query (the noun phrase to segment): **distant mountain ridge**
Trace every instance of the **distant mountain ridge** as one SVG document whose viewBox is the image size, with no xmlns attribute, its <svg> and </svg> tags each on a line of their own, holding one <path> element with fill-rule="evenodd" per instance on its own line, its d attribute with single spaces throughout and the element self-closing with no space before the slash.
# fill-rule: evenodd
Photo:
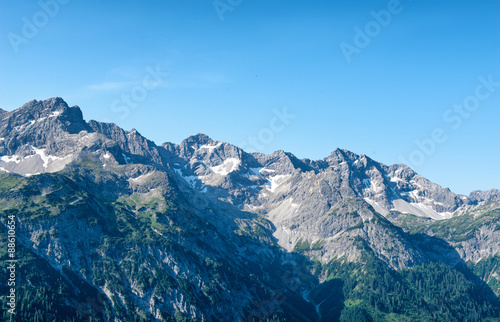
<svg viewBox="0 0 500 322">
<path fill-rule="evenodd" d="M 500 190 L 498 189 L 490 189 L 492 190 L 484 191 L 476 190 L 470 193 L 469 198 L 475 202 L 482 202 L 492 200 L 500 196 Z"/>
<path fill-rule="evenodd" d="M 218 199 L 240 210 L 263 214 L 276 226 L 275 236 L 283 248 L 292 251 L 298 242 L 322 243 L 321 258 L 325 261 L 345 255 L 346 243 L 341 241 L 346 237 L 342 224 L 327 216 L 355 200 L 357 201 L 346 208 L 361 213 L 361 218 L 350 218 L 347 222 L 365 221 L 372 217 L 373 210 L 384 217 L 393 212 L 441 220 L 464 212 L 475 204 L 493 199 L 498 196 L 497 191 L 472 193 L 473 198 L 455 194 L 429 181 L 402 164 L 389 166 L 381 164 L 364 155 L 357 155 L 349 151 L 338 149 L 322 160 L 300 160 L 290 153 L 277 151 L 270 155 L 250 153 L 228 143 L 213 140 L 204 134 L 194 135 L 177 144 L 167 142 L 158 147 L 134 129 L 126 131 L 114 124 L 94 121 L 85 122 L 79 106 L 69 107 L 61 97 L 42 101 L 32 101 L 7 114 L 0 123 L 0 170 L 26 175 L 59 171 L 83 154 L 91 153 L 98 157 L 103 167 L 133 164 L 142 164 L 158 167 L 170 174 L 184 193 L 195 193 L 203 199 Z M 411 266 L 412 255 L 406 258 L 397 252 L 383 256 L 398 258 L 395 267 Z M 412 245 L 403 245 L 402 249 L 413 249 Z"/>
<path fill-rule="evenodd" d="M 194 146 L 215 144 L 220 146 L 222 142 L 217 142 L 202 134 L 195 135 L 183 141 L 179 146 L 167 142 L 158 147 L 152 142 L 143 137 L 134 129 L 130 132 L 123 130 L 114 124 L 93 121 L 85 122 L 81 111 L 78 106 L 70 107 L 60 98 L 54 98 L 44 101 L 30 101 L 15 111 L 7 112 L 0 124 L 0 154 L 4 157 L 3 164 L 6 170 L 26 175 L 22 170 L 16 170 L 12 163 L 13 159 L 7 158 L 17 154 L 21 158 L 36 154 L 32 148 L 26 146 L 28 141 L 47 150 L 47 154 L 54 153 L 53 159 L 61 157 L 56 154 L 61 154 L 67 157 L 69 153 L 63 149 L 63 145 L 54 142 L 61 137 L 74 139 L 70 142 L 80 147 L 78 143 L 79 137 L 72 136 L 78 134 L 87 138 L 100 134 L 109 141 L 105 143 L 116 144 L 122 151 L 138 157 L 148 158 L 146 162 L 164 165 L 158 151 L 164 149 L 185 159 L 191 158 L 197 151 L 189 151 Z M 293 165 L 287 169 L 297 168 L 303 171 L 321 171 L 345 162 L 349 163 L 356 175 L 365 177 L 361 184 L 357 183 L 356 190 L 364 195 L 367 201 L 384 212 L 391 207 L 399 207 L 393 202 L 399 199 L 416 203 L 424 200 L 418 197 L 424 192 L 411 189 L 418 186 L 416 179 L 432 185 L 434 191 L 426 194 L 441 194 L 429 196 L 438 202 L 445 201 L 444 205 L 437 203 L 426 205 L 437 213 L 451 212 L 471 201 L 484 201 L 492 199 L 499 194 L 497 190 L 482 193 L 481 197 L 477 197 L 479 192 L 473 192 L 475 198 L 468 200 L 461 195 L 459 199 L 468 201 L 453 200 L 456 196 L 422 178 L 405 165 L 384 166 L 364 155 L 358 156 L 346 150 L 337 149 L 328 157 L 319 161 L 300 160 L 291 154 L 281 151 L 275 152 L 289 159 L 287 163 Z M 358 173 L 362 168 L 372 171 L 374 174 Z M 126 163 L 122 155 L 116 154 L 119 163 Z M 32 172 L 36 173 L 35 169 L 44 172 L 52 172 L 53 170 L 40 169 L 35 167 Z M 386 191 L 395 187 L 397 192 Z M 376 204 L 381 203 L 383 210 Z"/>
<path fill-rule="evenodd" d="M 104 315 L 125 321 L 133 306 L 161 321 L 163 312 L 171 317 L 177 311 L 186 317 L 217 321 L 229 307 L 234 307 L 234 321 L 250 314 L 252 301 L 261 301 L 278 289 L 288 294 L 287 300 L 277 304 L 273 312 L 285 312 L 290 320 L 320 320 L 326 316 L 319 297 L 310 296 L 327 280 L 325 273 L 335 265 L 367 264 L 372 257 L 394 271 L 420 267 L 431 261 L 440 261 L 451 267 L 473 266 L 486 261 L 493 261 L 500 252 L 500 190 L 474 191 L 468 196 L 458 195 L 424 178 L 404 164 L 386 166 L 366 156 L 338 148 L 322 160 L 299 159 L 289 152 L 277 151 L 271 154 L 249 153 L 236 146 L 212 139 L 204 134 L 194 135 L 177 144 L 167 142 L 157 146 L 134 129 L 127 131 L 112 123 L 85 121 L 79 106 L 69 107 L 61 97 L 41 101 L 32 101 L 11 112 L 0 111 L 0 174 L 4 185 L 0 184 L 0 211 L 17 213 L 20 219 L 20 229 L 26 250 L 47 261 L 67 279 L 64 269 L 71 271 L 105 297 L 109 307 Z M 274 274 L 285 272 L 290 262 L 297 263 L 300 258 L 318 262 L 323 272 L 315 277 L 308 266 L 297 266 L 304 281 L 294 289 L 289 281 L 272 283 Z M 497 283 L 496 266 L 492 265 L 488 274 L 477 278 L 484 283 Z M 170 284 L 160 287 L 155 281 L 159 271 Z M 149 282 L 137 280 L 135 274 L 144 269 Z M 140 265 L 131 269 L 123 258 L 132 258 Z M 220 278 L 216 287 L 209 280 L 214 273 Z M 291 310 L 293 301 L 300 304 L 300 313 Z M 208 308 L 217 301 L 221 309 Z M 231 292 L 240 294 L 240 299 L 232 298 Z M 147 258 L 139 259 L 140 252 L 147 254 Z M 246 280 L 247 273 L 256 278 Z M 117 273 L 122 279 L 112 280 Z"/>
</svg>

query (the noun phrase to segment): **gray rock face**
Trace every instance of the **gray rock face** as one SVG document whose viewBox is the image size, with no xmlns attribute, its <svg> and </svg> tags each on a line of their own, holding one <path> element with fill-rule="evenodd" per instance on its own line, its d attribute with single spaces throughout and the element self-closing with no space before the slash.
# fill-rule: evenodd
<svg viewBox="0 0 500 322">
<path fill-rule="evenodd" d="M 480 202 L 492 200 L 500 196 L 500 190 L 498 189 L 490 189 L 492 190 L 484 191 L 476 190 L 470 193 L 469 198 L 472 202 L 478 203 Z"/>
<path fill-rule="evenodd" d="M 114 124 L 109 124 L 93 121 L 85 122 L 81 110 L 76 106 L 70 107 L 60 98 L 54 98 L 44 101 L 31 101 L 15 111 L 5 113 L 0 123 L 0 166 L 6 171 L 27 175 L 59 171 L 67 164 L 75 160 L 82 151 L 92 151 L 107 160 L 110 156 L 120 164 L 135 163 L 152 164 L 163 166 L 163 162 L 157 147 L 135 130 L 128 132 L 123 130 Z"/>
<path fill-rule="evenodd" d="M 187 186 L 187 190 L 213 195 L 239 209 L 260 215 L 271 221 L 276 228 L 274 235 L 281 246 L 289 251 L 300 249 L 312 257 L 321 258 L 325 263 L 332 259 L 344 257 L 354 261 L 361 255 L 355 251 L 354 243 L 361 237 L 393 267 L 406 267 L 422 262 L 425 256 L 416 248 L 391 224 L 380 216 L 364 199 L 366 186 L 363 182 L 367 176 L 362 167 L 352 167 L 353 163 L 364 162 L 364 167 L 382 167 L 364 156 L 360 162 L 357 156 L 347 151 L 337 150 L 329 157 L 321 161 L 300 160 L 291 154 L 279 150 L 270 155 L 246 153 L 240 149 L 226 143 L 214 141 L 203 135 L 197 135 L 184 141 L 178 146 L 168 143 L 164 144 L 163 148 L 178 156 L 172 162 L 180 186 Z M 380 172 L 372 175 L 375 179 L 385 180 Z M 398 246 L 392 248 L 384 246 L 389 244 Z M 386 191 L 383 197 L 390 200 Z"/>
<path fill-rule="evenodd" d="M 443 220 L 463 211 L 473 202 L 466 197 L 457 195 L 423 178 L 405 165 L 388 166 L 378 163 L 363 155 L 359 156 L 351 152 L 338 149 L 325 159 L 316 161 L 298 159 L 290 153 L 277 151 L 270 155 L 256 153 L 250 154 L 226 143 L 214 141 L 204 135 L 196 135 L 182 142 L 179 146 L 167 142 L 162 146 L 176 157 L 172 160 L 180 185 L 188 185 L 191 189 L 200 193 L 209 193 L 240 209 L 263 216 L 274 224 L 276 230 L 274 234 L 281 246 L 289 251 L 296 250 L 298 245 L 303 248 L 303 252 L 327 262 L 332 259 L 346 256 L 353 260 L 358 258 L 353 246 L 356 237 L 362 237 L 382 258 L 386 258 L 389 265 L 396 267 L 405 267 L 420 263 L 426 256 L 403 235 L 393 232 L 398 229 L 387 222 L 385 227 L 380 224 L 381 217 L 391 213 L 406 213 L 426 218 Z M 398 245 L 392 253 L 384 251 L 383 245 Z M 393 236 L 389 243 L 378 236 Z"/>
<path fill-rule="evenodd" d="M 74 159 L 76 152 L 85 146 L 89 146 L 91 142 L 97 140 L 91 129 L 83 119 L 81 111 L 78 107 L 69 107 L 61 98 L 53 98 L 45 101 L 31 101 L 15 111 L 5 113 L 0 121 L 0 152 L 1 158 L 0 165 L 4 170 L 25 175 L 58 171 Z"/>
<path fill-rule="evenodd" d="M 108 141 L 105 148 L 114 152 L 113 154 L 114 158 L 122 164 L 136 163 L 153 164 L 162 165 L 163 163 L 158 149 L 154 143 L 141 135 L 137 130 L 133 129 L 129 132 L 122 129 L 115 124 L 111 123 L 102 123 L 91 120 L 89 123 L 89 128 L 105 137 Z"/>
</svg>

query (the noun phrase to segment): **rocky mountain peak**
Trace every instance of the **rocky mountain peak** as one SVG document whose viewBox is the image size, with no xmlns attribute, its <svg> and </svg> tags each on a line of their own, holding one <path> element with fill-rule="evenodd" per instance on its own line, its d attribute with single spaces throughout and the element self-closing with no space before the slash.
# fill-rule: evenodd
<svg viewBox="0 0 500 322">
<path fill-rule="evenodd" d="M 60 111 L 69 108 L 68 104 L 60 97 L 54 97 L 49 99 L 41 101 L 35 100 L 30 101 L 14 111 L 17 114 L 30 114 L 34 116 L 38 116 L 40 117 L 48 112 Z"/>
<path fill-rule="evenodd" d="M 136 141 L 141 144 L 145 144 L 145 146 L 150 145 L 153 143 L 150 141 L 145 137 L 138 131 L 134 128 L 130 130 L 132 131 L 127 132 L 125 131 L 129 140 Z"/>
<path fill-rule="evenodd" d="M 352 162 L 356 159 L 360 157 L 354 153 L 344 149 L 337 148 L 337 149 L 330 154 L 327 158 L 323 159 L 325 161 L 330 165 L 334 165 L 339 164 L 343 162 L 348 162 L 348 161 Z"/>
<path fill-rule="evenodd" d="M 179 146 L 176 146 L 176 149 L 179 149 L 180 157 L 191 158 L 197 150 L 198 150 L 204 145 L 210 145 L 214 142 L 211 138 L 204 134 L 199 133 L 189 137 L 182 141 Z"/>
<path fill-rule="evenodd" d="M 500 197 L 500 190 L 498 189 L 493 189 L 485 191 L 477 190 L 476 190 L 470 193 L 469 198 L 474 202 L 478 203 L 480 202 L 492 200 L 496 198 Z"/>
<path fill-rule="evenodd" d="M 285 152 L 282 150 L 277 150 L 270 155 L 256 154 L 254 155 L 257 159 L 263 165 L 267 168 L 271 169 L 277 173 L 275 174 L 287 174 L 292 173 L 295 169 L 299 169 L 304 167 L 305 165 L 291 153 Z"/>
<path fill-rule="evenodd" d="M 214 142 L 210 137 L 204 134 L 200 133 L 191 136 L 182 141 L 181 146 L 185 145 L 188 146 L 193 146 L 193 145 L 197 146 L 208 145 Z"/>
<path fill-rule="evenodd" d="M 389 169 L 390 176 L 399 179 L 406 181 L 410 181 L 411 179 L 417 175 L 417 173 L 411 169 L 411 168 L 406 165 L 402 164 L 398 164 L 396 165 L 392 165 Z"/>
<path fill-rule="evenodd" d="M 8 116 L 0 121 L 0 131 L 13 132 L 23 132 L 35 125 L 36 128 L 43 124 L 52 123 L 50 124 L 58 123 L 57 127 L 62 127 L 63 130 L 72 134 L 76 134 L 83 130 L 89 131 L 89 128 L 83 118 L 82 112 L 78 106 L 69 107 L 67 103 L 60 97 L 55 97 L 42 101 L 32 100 L 14 111 L 4 113 Z"/>
</svg>

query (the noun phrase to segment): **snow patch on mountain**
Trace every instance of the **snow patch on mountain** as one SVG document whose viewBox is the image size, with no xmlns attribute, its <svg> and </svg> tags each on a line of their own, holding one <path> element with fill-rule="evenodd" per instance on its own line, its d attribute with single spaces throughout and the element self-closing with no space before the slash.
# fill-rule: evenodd
<svg viewBox="0 0 500 322">
<path fill-rule="evenodd" d="M 16 164 L 20 163 L 23 159 L 23 158 L 17 155 L 13 155 L 11 156 L 2 156 L 0 159 L 2 161 L 8 163 L 15 162 Z"/>
<path fill-rule="evenodd" d="M 34 147 L 32 147 L 33 151 L 35 151 L 36 154 L 40 156 L 43 162 L 43 166 L 46 170 L 47 169 L 49 162 L 55 161 L 58 160 L 62 160 L 71 157 L 71 155 L 69 155 L 63 158 L 51 155 L 47 155 L 45 149 L 38 149 Z"/>
<path fill-rule="evenodd" d="M 229 159 L 224 160 L 223 164 L 217 166 L 211 167 L 210 168 L 213 172 L 222 176 L 225 176 L 234 171 L 238 169 L 238 168 L 241 164 L 241 160 L 234 158 L 227 158 Z"/>
<path fill-rule="evenodd" d="M 206 192 L 206 188 L 199 176 L 194 175 L 192 176 L 187 176 L 182 173 L 182 170 L 178 169 L 174 169 L 175 172 L 182 178 L 186 181 L 191 188 L 195 189 L 198 184 L 200 184 L 202 192 Z"/>
<path fill-rule="evenodd" d="M 265 189 L 266 188 L 272 193 L 274 193 L 278 187 L 284 183 L 289 177 L 290 179 L 290 175 L 277 175 L 273 176 L 268 179 L 269 183 L 265 185 Z"/>
<path fill-rule="evenodd" d="M 73 155 L 71 154 L 64 157 L 60 157 L 47 154 L 45 149 L 40 149 L 32 146 L 31 150 L 36 153 L 25 156 L 21 156 L 16 154 L 9 156 L 4 156 L 0 157 L 0 163 L 3 169 L 10 172 L 18 173 L 25 176 L 37 174 L 44 172 L 55 172 L 63 169 L 72 159 Z"/>
<path fill-rule="evenodd" d="M 403 180 L 397 177 L 393 176 L 387 176 L 390 180 L 392 182 L 397 182 L 395 183 L 399 182 L 402 182 Z"/>
<path fill-rule="evenodd" d="M 60 115 L 62 113 L 59 111 L 55 111 L 48 116 L 50 117 L 56 117 Z"/>
<path fill-rule="evenodd" d="M 210 144 L 205 144 L 198 147 L 198 150 L 208 150 L 211 154 L 214 150 L 222 145 L 222 142 L 220 142 L 216 144 L 214 145 L 215 144 L 208 145 Z"/>
</svg>

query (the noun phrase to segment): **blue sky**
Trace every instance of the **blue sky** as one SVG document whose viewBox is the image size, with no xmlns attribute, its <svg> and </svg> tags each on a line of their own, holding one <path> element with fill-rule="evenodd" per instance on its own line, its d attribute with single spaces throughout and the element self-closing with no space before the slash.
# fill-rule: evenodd
<svg viewBox="0 0 500 322">
<path fill-rule="evenodd" d="M 499 109 L 500 83 L 500 0 L 456 1 L 404 0 L 398 1 L 295 1 L 221 0 L 217 2 L 197 0 L 132 1 L 124 0 L 44 0 L 40 2 L 19 0 L 0 2 L 0 108 L 11 110 L 30 100 L 61 96 L 70 104 L 81 106 L 85 118 L 116 123 L 128 130 L 134 128 L 158 144 L 167 141 L 178 143 L 187 136 L 201 132 L 213 138 L 267 153 L 280 149 L 294 153 L 301 158 L 322 159 L 339 146 L 387 164 L 405 162 L 425 177 L 455 192 L 467 194 L 474 189 L 500 188 Z M 277 118 L 277 112 L 295 116 Z M 471 109 L 453 106 L 464 103 Z"/>
</svg>

